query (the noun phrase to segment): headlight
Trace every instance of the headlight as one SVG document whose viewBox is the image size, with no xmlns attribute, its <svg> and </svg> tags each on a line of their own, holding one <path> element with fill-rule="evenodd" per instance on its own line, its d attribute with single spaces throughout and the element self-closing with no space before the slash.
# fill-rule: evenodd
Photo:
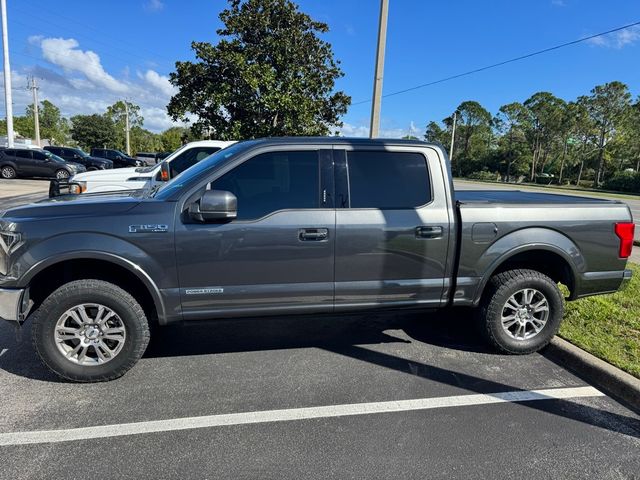
<svg viewBox="0 0 640 480">
<path fill-rule="evenodd" d="M 20 233 L 14 232 L 0 231 L 0 275 L 7 275 L 9 267 L 8 257 L 14 250 L 20 246 L 22 238 Z"/>
<path fill-rule="evenodd" d="M 86 181 L 77 181 L 69 185 L 69 193 L 74 194 L 81 194 L 87 191 L 87 185 Z"/>
</svg>

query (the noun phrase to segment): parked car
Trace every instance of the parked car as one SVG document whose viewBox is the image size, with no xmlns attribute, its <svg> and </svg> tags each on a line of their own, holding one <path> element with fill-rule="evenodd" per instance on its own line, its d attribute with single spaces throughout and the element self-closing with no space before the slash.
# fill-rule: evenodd
<svg viewBox="0 0 640 480">
<path fill-rule="evenodd" d="M 77 187 L 76 193 L 92 193 L 149 188 L 160 182 L 166 181 L 176 176 L 205 158 L 223 148 L 235 143 L 231 141 L 221 141 L 208 140 L 192 142 L 183 146 L 170 155 L 160 164 L 146 167 L 117 169 L 109 171 L 89 172 L 75 176 L 72 181 Z"/>
<path fill-rule="evenodd" d="M 66 160 L 84 165 L 87 171 L 113 169 L 113 162 L 104 158 L 94 157 L 91 156 L 79 148 L 52 146 L 45 146 L 44 150 L 48 151 Z"/>
<path fill-rule="evenodd" d="M 18 177 L 37 178 L 55 178 L 59 180 L 69 179 L 69 177 L 86 171 L 83 165 L 73 162 L 69 162 L 45 150 L 40 150 L 28 148 L 6 148 L 0 152 L 0 177 L 4 179 L 13 179 Z"/>
<path fill-rule="evenodd" d="M 157 162 L 157 155 L 156 153 L 148 152 L 137 152 L 135 156 L 136 159 L 142 161 L 146 166 L 155 165 Z"/>
<path fill-rule="evenodd" d="M 118 150 L 114 149 L 96 148 L 91 148 L 91 156 L 95 157 L 104 158 L 112 161 L 114 168 L 138 167 L 146 165 L 143 161 L 133 158 Z"/>
<path fill-rule="evenodd" d="M 480 329 L 495 349 L 512 354 L 526 354 L 545 347 L 558 330 L 563 316 L 563 296 L 557 283 L 567 285 L 567 300 L 616 291 L 632 275 L 625 267 L 632 248 L 634 226 L 629 208 L 620 201 L 515 191 L 453 191 L 450 165 L 441 146 L 418 141 L 329 138 L 274 138 L 241 142 L 203 160 L 167 183 L 158 184 L 144 195 L 126 193 L 66 196 L 8 210 L 0 218 L 0 318 L 20 324 L 31 317 L 34 344 L 43 363 L 61 377 L 75 381 L 105 381 L 121 376 L 140 359 L 150 338 L 149 323 L 164 325 L 230 317 L 365 311 L 395 308 L 421 308 L 426 322 L 432 310 L 448 307 L 476 307 Z"/>
</svg>

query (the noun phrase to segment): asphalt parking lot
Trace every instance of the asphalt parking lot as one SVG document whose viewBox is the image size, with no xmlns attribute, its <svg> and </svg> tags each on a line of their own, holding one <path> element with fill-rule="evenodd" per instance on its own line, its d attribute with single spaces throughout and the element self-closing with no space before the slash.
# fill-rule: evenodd
<svg viewBox="0 0 640 480">
<path fill-rule="evenodd" d="M 157 330 L 142 361 L 124 377 L 110 383 L 82 385 L 61 382 L 40 364 L 32 347 L 29 322 L 18 335 L 10 324 L 0 323 L 0 478 L 319 478 L 640 478 L 640 416 L 597 390 L 543 353 L 519 357 L 498 355 L 483 346 L 468 311 L 451 311 L 434 314 L 405 312 L 368 315 L 283 317 L 231 320 Z M 16 200 L 15 196 L 0 197 L 0 210 Z M 46 195 L 34 183 L 25 195 Z"/>
</svg>

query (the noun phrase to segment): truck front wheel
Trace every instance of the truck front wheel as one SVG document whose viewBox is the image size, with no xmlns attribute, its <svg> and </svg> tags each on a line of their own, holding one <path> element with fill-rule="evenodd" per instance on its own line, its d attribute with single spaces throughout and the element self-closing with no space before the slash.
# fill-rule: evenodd
<svg viewBox="0 0 640 480">
<path fill-rule="evenodd" d="M 113 284 L 103 281 L 90 279 L 73 281 L 62 286 L 46 298 L 32 316 L 33 322 L 33 345 L 44 364 L 55 373 L 65 379 L 78 382 L 95 382 L 111 380 L 122 376 L 141 358 L 149 341 L 149 326 L 144 312 L 139 304 L 130 294 Z"/>
<path fill-rule="evenodd" d="M 491 279 L 480 310 L 480 318 L 484 333 L 490 343 L 502 352 L 513 354 L 528 354 L 539 350 L 546 346 L 557 332 L 563 317 L 563 297 L 556 283 L 544 274 L 534 270 L 519 269 L 506 271 L 496 275 Z"/>
</svg>

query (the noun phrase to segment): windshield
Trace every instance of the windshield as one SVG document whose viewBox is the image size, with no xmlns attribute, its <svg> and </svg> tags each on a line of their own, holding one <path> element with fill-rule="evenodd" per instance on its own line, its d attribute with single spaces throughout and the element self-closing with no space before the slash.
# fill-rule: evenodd
<svg viewBox="0 0 640 480">
<path fill-rule="evenodd" d="M 84 158 L 90 157 L 90 155 L 81 149 L 75 149 L 75 152 L 79 155 Z"/>
<path fill-rule="evenodd" d="M 150 191 L 149 195 L 159 198 L 167 198 L 177 190 L 179 190 L 185 185 L 189 184 L 213 169 L 219 164 L 249 148 L 254 142 L 248 141 L 240 142 L 225 148 L 214 153 L 205 159 L 197 163 L 169 181 L 155 187 Z"/>
<path fill-rule="evenodd" d="M 66 163 L 64 159 L 46 150 L 43 150 L 42 153 L 48 158 L 58 162 Z"/>
</svg>

